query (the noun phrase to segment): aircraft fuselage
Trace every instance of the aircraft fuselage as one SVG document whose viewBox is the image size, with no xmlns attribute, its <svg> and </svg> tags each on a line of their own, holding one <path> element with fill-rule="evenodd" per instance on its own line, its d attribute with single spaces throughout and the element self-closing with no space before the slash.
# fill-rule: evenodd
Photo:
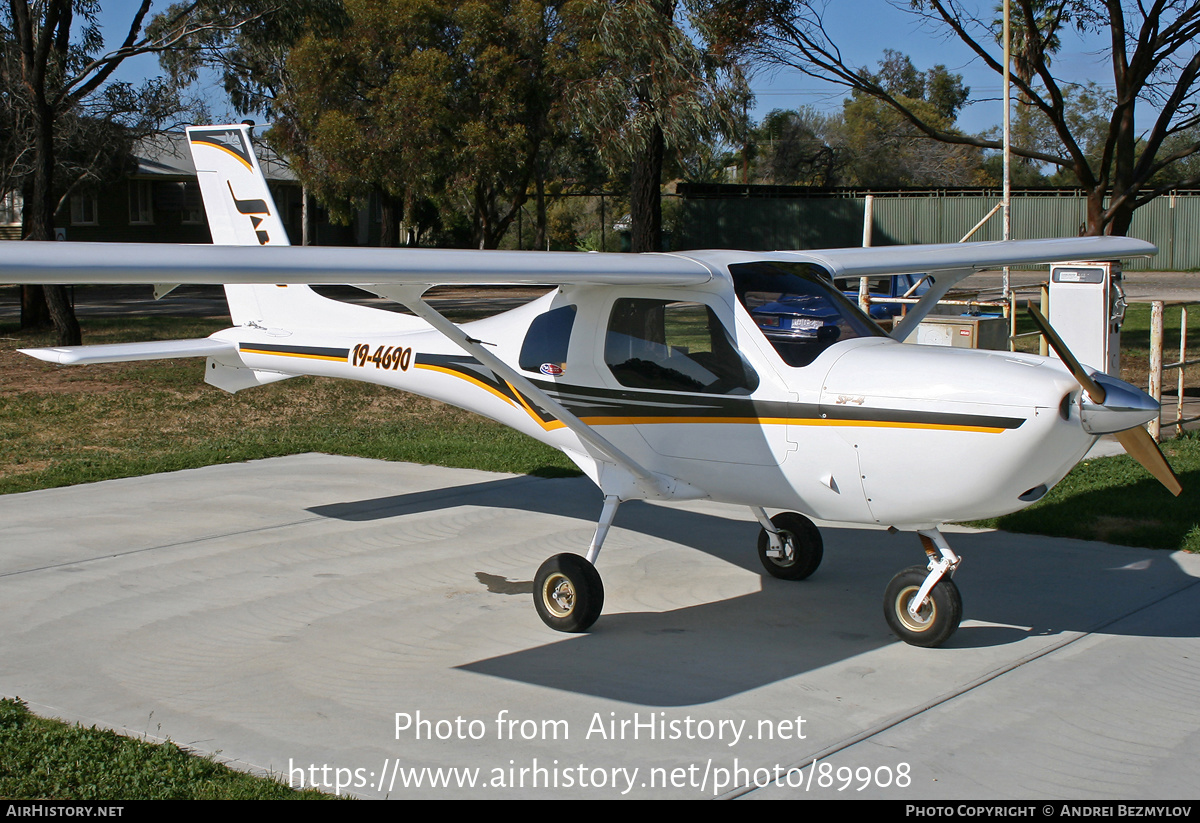
<svg viewBox="0 0 1200 823">
<path fill-rule="evenodd" d="M 983 518 L 1018 510 L 1040 498 L 1084 455 L 1096 438 L 1080 427 L 1077 383 L 1057 361 L 1030 355 L 910 345 L 878 335 L 835 341 L 802 366 L 787 363 L 735 294 L 727 273 L 711 286 L 681 294 L 680 289 L 562 287 L 520 308 L 461 327 L 507 363 L 520 365 L 523 375 L 635 460 L 686 484 L 679 496 L 706 496 L 727 502 L 796 510 L 822 520 L 918 529 L 954 520 Z M 435 398 L 489 417 L 562 450 L 599 484 L 603 460 L 557 419 L 437 332 L 395 315 L 411 331 L 391 332 L 383 319 L 350 338 L 324 331 L 231 329 L 213 336 L 238 344 L 239 364 L 265 375 L 277 371 L 363 380 Z M 627 344 L 628 330 L 614 331 L 617 316 L 629 308 L 681 312 L 682 335 L 693 345 L 673 345 L 667 340 L 635 339 L 637 374 L 614 365 L 613 349 Z M 707 365 L 721 353 L 697 352 L 717 337 L 698 326 L 721 325 L 745 366 L 726 386 L 673 385 L 693 378 L 671 367 L 672 358 L 700 374 L 683 356 Z M 554 312 L 572 317 L 555 330 Z M 665 365 L 649 366 L 654 350 Z M 637 314 L 633 324 L 640 330 L 647 321 Z"/>
</svg>

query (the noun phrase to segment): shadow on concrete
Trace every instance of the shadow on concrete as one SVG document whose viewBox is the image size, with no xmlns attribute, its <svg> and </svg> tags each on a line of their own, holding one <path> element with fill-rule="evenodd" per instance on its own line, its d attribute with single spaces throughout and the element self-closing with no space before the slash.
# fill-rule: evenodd
<svg viewBox="0 0 1200 823">
<path fill-rule="evenodd" d="M 809 581 L 787 582 L 763 574 L 760 591 L 683 608 L 606 613 L 588 635 L 570 635 L 541 646 L 463 665 L 462 670 L 568 691 L 653 706 L 681 706 L 715 701 L 896 643 L 882 619 L 882 593 L 891 575 L 921 560 L 918 544 L 910 535 L 891 536 L 883 531 L 823 528 L 826 552 L 823 567 Z M 965 623 L 944 649 L 998 647 L 1040 636 L 1048 645 L 1075 632 L 1114 631 L 1112 624 L 1196 583 L 1167 553 L 1000 532 L 952 534 L 949 541 L 965 559 L 956 579 L 965 601 Z M 464 504 L 521 510 L 595 522 L 601 505 L 594 487 L 584 479 L 550 481 L 521 477 L 310 508 L 317 515 L 349 521 L 369 521 Z M 755 548 L 758 524 L 701 512 L 631 501 L 621 507 L 614 526 L 680 545 L 755 573 L 761 572 Z M 672 586 L 703 587 L 686 572 L 636 584 L 639 605 L 661 591 L 667 604 Z M 482 569 L 475 574 L 480 585 L 499 594 L 528 596 L 529 580 L 509 580 Z M 1170 626 L 1144 625 L 1134 631 L 1151 636 L 1200 636 L 1199 616 Z M 608 581 L 609 606 L 622 597 Z M 943 653 L 913 649 L 914 655 Z"/>
</svg>

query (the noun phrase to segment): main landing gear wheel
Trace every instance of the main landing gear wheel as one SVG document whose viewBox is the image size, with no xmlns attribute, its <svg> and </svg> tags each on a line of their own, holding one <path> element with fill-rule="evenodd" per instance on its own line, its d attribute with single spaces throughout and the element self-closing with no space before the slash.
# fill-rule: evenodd
<svg viewBox="0 0 1200 823">
<path fill-rule="evenodd" d="M 535 574 L 533 595 L 536 610 L 544 623 L 551 628 L 563 632 L 583 632 L 592 626 L 601 614 L 604 597 L 603 585 L 598 571 L 586 558 L 570 553 L 562 553 L 547 559 Z"/>
<path fill-rule="evenodd" d="M 884 615 L 889 627 L 897 637 L 909 644 L 924 647 L 937 647 L 949 639 L 958 628 L 962 617 L 962 599 L 957 587 L 950 577 L 942 577 L 931 591 L 925 603 L 914 616 L 908 610 L 909 604 L 920 589 L 929 573 L 927 567 L 913 566 L 898 573 L 887 586 L 884 603 Z"/>
<path fill-rule="evenodd" d="M 784 557 L 773 557 L 769 555 L 770 539 L 766 529 L 759 530 L 758 551 L 761 562 L 768 573 L 777 578 L 788 580 L 803 580 L 812 575 L 817 569 L 823 557 L 823 543 L 819 530 L 808 518 L 796 513 L 784 512 L 771 517 L 771 522 L 782 534 L 784 545 Z"/>
</svg>

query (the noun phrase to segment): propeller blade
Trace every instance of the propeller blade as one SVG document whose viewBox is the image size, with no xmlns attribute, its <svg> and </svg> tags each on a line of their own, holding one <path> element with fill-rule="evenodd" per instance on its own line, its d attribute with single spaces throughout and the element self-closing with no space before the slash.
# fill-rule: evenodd
<svg viewBox="0 0 1200 823">
<path fill-rule="evenodd" d="M 1103 405 L 1106 395 L 1105 390 L 1095 382 L 1071 352 L 1064 342 L 1053 329 L 1041 313 L 1031 305 L 1027 307 L 1029 314 L 1060 359 L 1084 389 L 1092 401 L 1099 405 Z"/>
<path fill-rule="evenodd" d="M 1115 435 L 1128 454 L 1132 457 L 1148 471 L 1174 495 L 1179 496 L 1182 490 L 1181 483 L 1158 446 L 1148 432 L 1141 425 L 1121 432 Z"/>
<path fill-rule="evenodd" d="M 1174 495 L 1179 496 L 1183 490 L 1179 480 L 1155 441 L 1141 425 L 1114 434 L 1127 452 Z M 1090 399 L 1098 405 L 1103 405 L 1107 393 L 1103 387 L 1096 383 L 1074 356 L 1066 345 L 1036 308 L 1028 306 L 1028 312 L 1055 352 L 1087 393 Z"/>
</svg>

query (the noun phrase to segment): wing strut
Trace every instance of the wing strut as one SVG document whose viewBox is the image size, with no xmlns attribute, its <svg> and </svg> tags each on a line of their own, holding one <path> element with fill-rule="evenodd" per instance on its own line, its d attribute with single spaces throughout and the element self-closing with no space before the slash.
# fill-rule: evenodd
<svg viewBox="0 0 1200 823">
<path fill-rule="evenodd" d="M 650 497 L 676 497 L 686 484 L 646 469 L 510 366 L 489 351 L 478 341 L 468 335 L 457 325 L 443 316 L 422 298 L 429 285 L 393 287 L 365 286 L 381 296 L 400 303 L 411 310 L 514 388 L 530 398 L 574 433 L 585 443 L 633 475 L 639 488 Z"/>
<path fill-rule="evenodd" d="M 939 271 L 929 276 L 930 287 L 917 303 L 911 307 L 903 319 L 895 325 L 890 336 L 901 343 L 912 334 L 923 319 L 935 308 L 937 304 L 954 285 L 975 272 L 974 268 L 963 268 Z"/>
</svg>

